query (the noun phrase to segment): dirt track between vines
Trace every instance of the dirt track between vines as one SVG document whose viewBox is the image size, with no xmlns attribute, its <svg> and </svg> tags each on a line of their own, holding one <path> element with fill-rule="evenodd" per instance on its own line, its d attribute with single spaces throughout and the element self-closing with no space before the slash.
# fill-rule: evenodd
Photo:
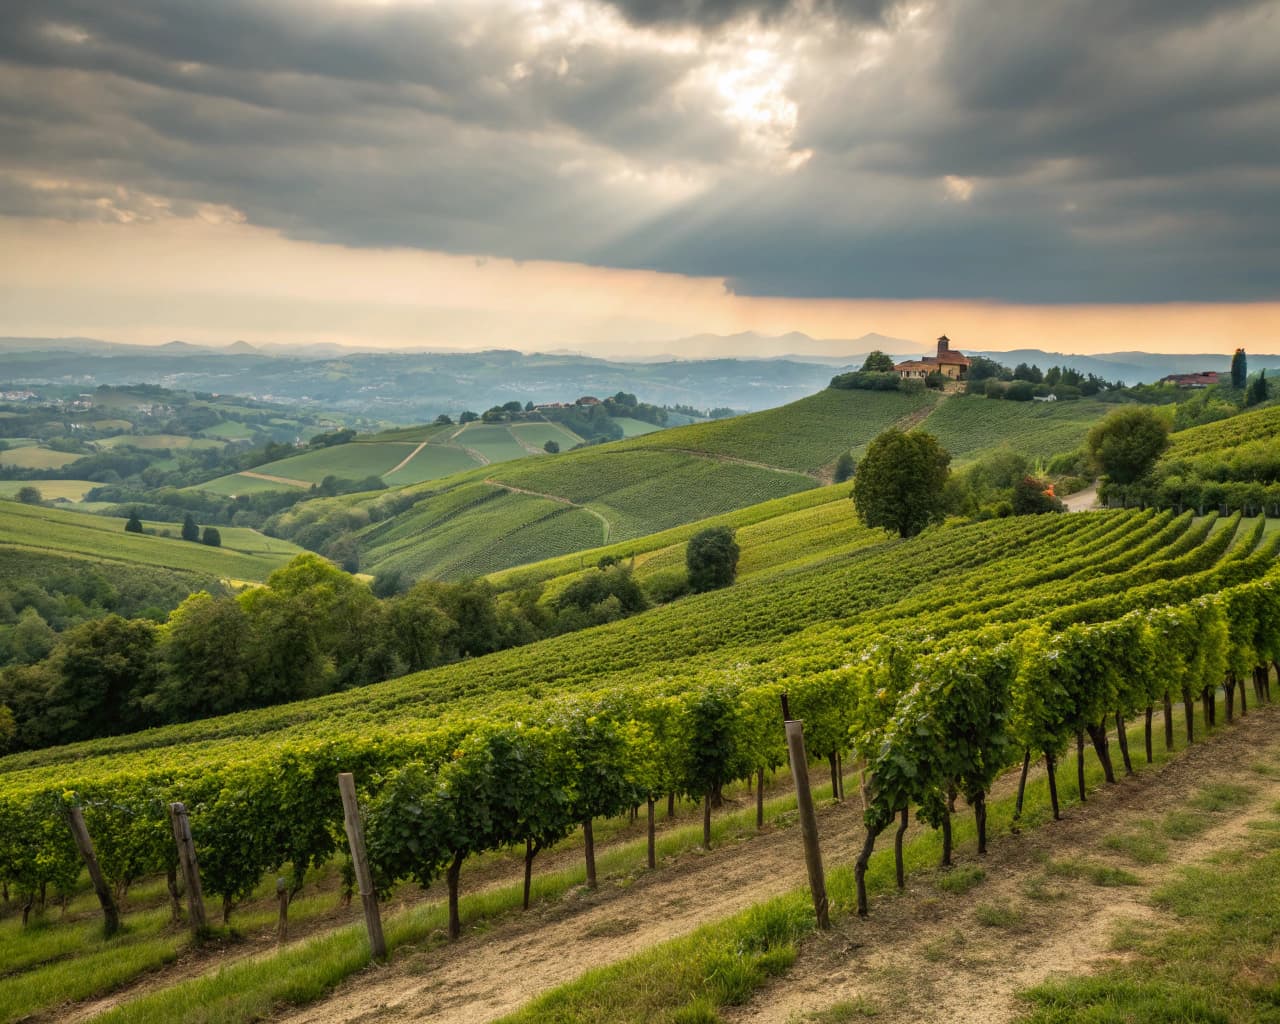
<svg viewBox="0 0 1280 1024">
<path fill-rule="evenodd" d="M 906 893 L 872 901 L 869 919 L 840 918 L 830 933 L 805 943 L 793 968 L 745 1006 L 721 1012 L 727 1024 L 797 1024 L 841 1002 L 873 1012 L 876 1021 L 975 1024 L 1012 1020 L 1028 1008 L 1016 994 L 1056 975 L 1086 974 L 1121 955 L 1111 951 L 1111 939 L 1120 927 L 1134 922 L 1153 926 L 1169 919 L 1148 902 L 1152 889 L 1175 875 L 1177 869 L 1243 842 L 1252 821 L 1280 800 L 1280 780 L 1251 770 L 1259 761 L 1280 770 L 1280 708 L 1268 705 L 1201 741 L 1157 772 L 1143 773 L 1091 794 L 1087 804 L 1070 807 L 1063 819 L 1018 836 L 999 836 L 981 863 L 987 879 L 962 896 L 943 893 L 927 875 L 909 879 Z M 1106 838 L 1127 831 L 1138 820 L 1186 809 L 1196 789 L 1215 781 L 1249 786 L 1256 792 L 1240 811 L 1204 813 L 1213 823 L 1193 840 L 1170 842 L 1168 861 L 1145 867 L 1103 845 Z M 1049 859 L 1076 858 L 1129 871 L 1142 880 L 1140 885 L 1101 887 L 1084 880 L 1048 876 L 1044 866 Z M 974 914 L 979 905 L 1009 909 L 1021 918 L 1011 927 L 984 927 Z M 960 864 L 979 862 L 972 850 L 965 850 Z"/>
<path fill-rule="evenodd" d="M 726 1020 L 739 1023 L 793 1022 L 842 1000 L 865 999 L 876 1004 L 878 1020 L 983 1022 L 1008 1019 L 1017 1009 L 1015 993 L 1059 970 L 1086 970 L 1105 953 L 1112 926 L 1154 914 L 1144 901 L 1150 886 L 1179 864 L 1193 862 L 1244 833 L 1247 814 L 1280 798 L 1280 783 L 1249 771 L 1249 765 L 1265 758 L 1280 767 L 1280 709 L 1268 707 L 1217 731 L 1159 771 L 1147 772 L 1091 794 L 1088 804 L 1067 809 L 1063 820 L 1021 834 L 996 836 L 982 864 L 988 879 L 965 896 L 951 896 L 935 888 L 932 873 L 909 877 L 907 893 L 874 898 L 869 920 L 843 916 L 832 933 L 807 942 L 795 967 L 748 1006 L 723 1011 Z M 594 895 L 578 889 L 560 900 L 483 930 L 467 931 L 457 944 L 401 952 L 390 967 L 370 969 L 345 984 L 329 1000 L 276 1018 L 294 1024 L 353 1024 L 358 1021 L 446 1021 L 468 1024 L 493 1020 L 591 968 L 612 963 L 805 883 L 797 829 L 786 827 L 705 853 L 687 854 L 656 872 L 606 884 Z M 1214 825 L 1194 840 L 1171 844 L 1170 862 L 1143 869 L 1101 846 L 1103 837 L 1124 830 L 1128 822 L 1180 807 L 1197 785 L 1227 778 L 1254 786 L 1258 793 L 1244 814 L 1214 815 Z M 1039 905 L 1022 895 L 1027 885 L 1044 875 L 1044 860 L 1068 856 L 1121 866 L 1142 878 L 1143 886 L 1103 889 L 1078 880 L 1053 879 L 1058 896 Z M 850 862 L 862 834 L 855 792 L 844 805 L 823 808 L 819 826 L 828 866 Z M 1015 928 L 982 928 L 973 918 L 979 903 L 1018 906 L 1025 917 Z M 959 850 L 958 864 L 978 862 L 971 848 Z M 1007 792 L 1016 780 L 1008 775 L 997 786 Z"/>
</svg>

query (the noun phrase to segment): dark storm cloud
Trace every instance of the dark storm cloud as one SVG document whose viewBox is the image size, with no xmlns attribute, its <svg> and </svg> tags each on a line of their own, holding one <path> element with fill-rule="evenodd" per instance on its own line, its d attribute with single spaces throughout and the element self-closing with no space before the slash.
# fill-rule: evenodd
<svg viewBox="0 0 1280 1024">
<path fill-rule="evenodd" d="M 740 292 L 810 296 L 975 297 L 1032 301 L 1139 301 L 1275 298 L 1280 283 L 1280 15 L 1271 0 L 1206 3 L 1189 0 L 948 0 L 912 8 L 875 0 L 622 0 L 592 9 L 585 28 L 571 7 L 464 2 L 406 6 L 259 0 L 12 0 L 0 6 L 0 213 L 67 218 L 149 219 L 221 204 L 293 237 L 358 246 L 394 245 L 517 258 L 563 259 L 725 277 Z M 790 69 L 781 100 L 753 78 L 746 47 L 774 46 Z M 762 25 L 773 43 L 741 41 Z M 755 99 L 726 114 L 741 89 Z"/>
<path fill-rule="evenodd" d="M 747 17 L 754 17 L 767 22 L 777 21 L 790 16 L 824 15 L 865 22 L 880 21 L 899 0 L 611 0 L 632 24 L 678 26 L 715 27 Z"/>
</svg>

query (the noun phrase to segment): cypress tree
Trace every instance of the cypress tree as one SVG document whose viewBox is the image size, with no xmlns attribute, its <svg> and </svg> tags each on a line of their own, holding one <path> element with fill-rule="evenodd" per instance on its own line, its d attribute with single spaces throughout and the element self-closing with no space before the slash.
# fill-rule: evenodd
<svg viewBox="0 0 1280 1024">
<path fill-rule="evenodd" d="M 200 536 L 200 530 L 191 513 L 187 513 L 182 526 L 181 535 L 182 539 L 189 541 L 198 541 Z"/>
<path fill-rule="evenodd" d="M 1232 387 L 1238 389 L 1244 389 L 1247 379 L 1247 358 L 1244 348 L 1238 348 L 1234 353 L 1231 364 L 1231 379 Z"/>
</svg>

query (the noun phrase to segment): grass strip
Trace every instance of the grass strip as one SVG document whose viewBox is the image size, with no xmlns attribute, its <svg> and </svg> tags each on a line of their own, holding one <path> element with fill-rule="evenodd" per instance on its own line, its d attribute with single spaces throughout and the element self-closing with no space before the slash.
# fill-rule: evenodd
<svg viewBox="0 0 1280 1024">
<path fill-rule="evenodd" d="M 1181 869 L 1178 879 L 1156 891 L 1153 902 L 1178 918 L 1178 926 L 1153 929 L 1129 928 L 1121 936 L 1117 947 L 1130 955 L 1126 960 L 1095 974 L 1045 983 L 1020 995 L 1032 1005 L 1021 1024 L 1062 1024 L 1079 1021 L 1101 1024 L 1132 1022 L 1207 1022 L 1272 1021 L 1280 1019 L 1280 967 L 1274 954 L 1280 939 L 1280 821 L 1274 817 L 1257 822 L 1246 849 L 1221 852 L 1207 864 Z"/>
</svg>

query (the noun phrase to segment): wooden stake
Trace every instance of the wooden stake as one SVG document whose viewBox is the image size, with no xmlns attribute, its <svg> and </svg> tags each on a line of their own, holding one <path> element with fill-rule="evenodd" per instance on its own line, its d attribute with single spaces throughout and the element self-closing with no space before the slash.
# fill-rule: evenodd
<svg viewBox="0 0 1280 1024">
<path fill-rule="evenodd" d="M 808 776 L 802 722 L 788 719 L 785 723 L 786 737 L 794 781 L 805 852 L 806 865 L 819 929 L 830 929 L 828 902 L 815 811 Z"/>
<path fill-rule="evenodd" d="M 84 861 L 94 888 L 103 910 L 105 922 L 105 933 L 109 938 L 121 928 L 118 910 L 100 868 L 91 838 L 87 830 L 81 809 L 77 805 L 67 809 L 68 823 L 80 855 Z"/>
<path fill-rule="evenodd" d="M 387 958 L 387 949 L 382 929 L 377 900 L 367 856 L 362 824 L 353 775 L 349 773 L 339 773 L 338 780 L 344 811 L 344 824 L 363 908 L 373 959 L 381 961 Z"/>
<path fill-rule="evenodd" d="M 199 875 L 198 863 L 186 807 L 181 801 L 170 804 L 170 817 L 179 857 L 179 862 L 183 875 L 187 894 L 189 919 L 193 932 L 198 936 L 208 929 L 208 925 Z"/>
</svg>

